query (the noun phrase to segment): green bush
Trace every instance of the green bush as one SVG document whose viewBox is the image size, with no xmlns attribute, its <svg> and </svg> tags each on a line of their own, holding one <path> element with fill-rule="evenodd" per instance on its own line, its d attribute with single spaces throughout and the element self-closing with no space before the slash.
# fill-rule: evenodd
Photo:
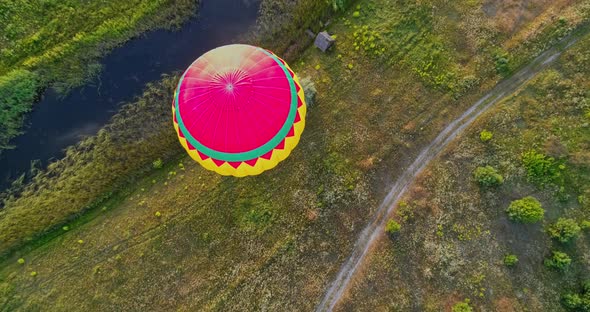
<svg viewBox="0 0 590 312">
<path fill-rule="evenodd" d="M 401 225 L 393 219 L 390 219 L 387 224 L 385 228 L 386 233 L 392 235 L 400 231 L 401 229 Z"/>
<path fill-rule="evenodd" d="M 508 57 L 508 53 L 504 51 L 501 50 L 496 52 L 494 57 L 496 72 L 500 75 L 504 77 L 508 76 L 511 72 L 510 67 L 510 61 Z"/>
<path fill-rule="evenodd" d="M 590 311 L 590 281 L 585 281 L 582 285 L 581 292 L 577 293 L 568 293 L 562 296 L 561 301 L 564 307 L 569 311 L 581 311 L 585 312 Z"/>
<path fill-rule="evenodd" d="M 518 259 L 516 255 L 511 254 L 507 254 L 504 258 L 503 260 L 504 264 L 505 265 L 509 267 L 515 266 L 518 262 Z"/>
<path fill-rule="evenodd" d="M 332 0 L 332 4 L 334 11 L 343 11 L 347 8 L 348 4 L 352 1 L 346 0 Z"/>
<path fill-rule="evenodd" d="M 540 202 L 533 197 L 529 196 L 527 197 L 513 201 L 506 210 L 507 213 L 510 220 L 522 223 L 535 223 L 542 220 L 544 216 L 544 210 L 542 207 Z"/>
<path fill-rule="evenodd" d="M 575 238 L 576 238 L 581 230 L 580 226 L 573 219 L 559 218 L 557 222 L 548 227 L 547 232 L 551 238 L 555 239 L 562 243 L 566 243 Z"/>
<path fill-rule="evenodd" d="M 474 173 L 475 178 L 481 186 L 490 187 L 501 185 L 504 181 L 503 177 L 491 166 L 484 167 L 477 167 Z"/>
<path fill-rule="evenodd" d="M 573 293 L 569 293 L 562 296 L 562 303 L 567 309 L 572 310 L 578 310 L 581 306 L 583 302 L 581 297 L 577 294 Z"/>
<path fill-rule="evenodd" d="M 547 259 L 545 259 L 544 264 L 546 267 L 559 270 L 564 270 L 570 265 L 572 260 L 571 259 L 566 253 L 558 251 L 553 251 L 552 253 L 552 257 Z"/>
<path fill-rule="evenodd" d="M 588 220 L 582 220 L 580 224 L 580 228 L 585 231 L 590 230 L 590 221 Z"/>
<path fill-rule="evenodd" d="M 160 158 L 156 159 L 156 160 L 152 162 L 152 165 L 154 169 L 161 169 L 163 166 L 163 161 Z"/>
<path fill-rule="evenodd" d="M 480 132 L 480 139 L 483 143 L 484 142 L 490 141 L 493 137 L 493 133 L 487 130 L 484 130 Z"/>
<path fill-rule="evenodd" d="M 547 184 L 552 183 L 559 185 L 562 185 L 562 177 L 560 171 L 565 169 L 565 166 L 558 164 L 553 157 L 550 157 L 532 150 L 522 153 L 522 161 L 525 168 L 526 168 L 529 181 L 538 185 L 543 186 Z"/>
<path fill-rule="evenodd" d="M 452 312 L 472 312 L 473 310 L 471 306 L 469 305 L 470 301 L 469 299 L 465 299 L 464 301 L 456 303 L 452 308 Z"/>
</svg>

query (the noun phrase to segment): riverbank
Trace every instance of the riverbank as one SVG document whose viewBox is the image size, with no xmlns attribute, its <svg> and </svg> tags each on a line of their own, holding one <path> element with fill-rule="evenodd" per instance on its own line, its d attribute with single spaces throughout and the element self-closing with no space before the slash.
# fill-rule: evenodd
<svg viewBox="0 0 590 312">
<path fill-rule="evenodd" d="M 52 300 L 56 309 L 71 307 L 105 310 L 116 308 L 129 310 L 154 309 L 195 309 L 222 310 L 241 309 L 312 310 L 352 248 L 357 236 L 397 175 L 442 128 L 494 85 L 501 75 L 510 73 L 511 68 L 497 65 L 522 66 L 550 42 L 556 40 L 584 18 L 552 4 L 543 5 L 538 14 L 526 17 L 523 24 L 508 32 L 494 26 L 499 15 L 486 16 L 481 7 L 470 1 L 436 1 L 436 11 L 429 4 L 393 3 L 384 1 L 362 1 L 329 27 L 339 40 L 336 51 L 324 55 L 314 48 L 307 49 L 292 66 L 301 77 L 309 76 L 316 84 L 318 95 L 301 142 L 289 159 L 267 174 L 241 179 L 220 177 L 200 168 L 186 157 L 166 161 L 163 167 L 127 186 L 121 195 L 99 205 L 96 216 L 82 224 L 60 224 L 60 211 L 76 195 L 74 187 L 88 187 L 92 180 L 82 176 L 52 181 L 48 185 L 61 192 L 31 188 L 27 196 L 14 198 L 0 217 L 0 233 L 19 238 L 21 229 L 8 220 L 35 218 L 31 223 L 58 224 L 61 234 L 31 249 L 18 252 L 8 259 L 1 272 L 4 307 L 30 309 Z M 39 205 L 28 208 L 27 203 L 42 202 L 56 193 L 65 197 L 54 205 Z M 501 61 L 490 47 L 506 47 L 506 61 Z M 555 15 L 568 15 L 567 23 L 559 25 L 550 22 Z M 431 53 L 412 53 L 416 50 L 438 51 L 439 58 L 430 60 Z M 474 34 L 465 46 L 452 38 L 464 38 Z M 82 294 L 78 290 L 83 286 L 96 291 Z M 105 158 L 103 170 L 108 170 L 110 158 Z M 38 292 L 38 284 L 50 292 Z M 21 265 L 16 260 L 22 257 L 26 263 Z M 168 108 L 168 100 L 160 104 Z"/>
<path fill-rule="evenodd" d="M 94 79 L 101 70 L 100 59 L 114 48 L 147 31 L 158 28 L 173 28 L 178 27 L 196 13 L 199 1 L 187 0 L 130 1 L 112 0 L 97 2 L 63 1 L 40 4 L 22 0 L 17 1 L 1 1 L 0 7 L 0 80 L 0 151 L 13 148 L 11 140 L 22 133 L 25 116 L 32 108 L 40 93 L 50 87 L 63 94 Z"/>
<path fill-rule="evenodd" d="M 50 89 L 45 92 L 33 111 L 26 116 L 27 131 L 11 141 L 17 147 L 0 153 L 0 193 L 23 175 L 25 183 L 38 169 L 44 169 L 53 160 L 60 159 L 65 155 L 63 150 L 85 138 L 96 134 L 120 108 L 122 104 L 130 102 L 142 93 L 146 84 L 160 80 L 163 75 L 183 70 L 195 57 L 217 46 L 233 42 L 237 36 L 244 35 L 255 26 L 259 10 L 259 1 L 246 2 L 231 0 L 203 1 L 199 8 L 199 16 L 184 22 L 180 28 L 172 31 L 166 29 L 152 30 L 114 49 L 100 61 L 102 70 L 92 82 L 78 88 L 73 89 L 65 96 Z M 28 174 L 33 163 L 33 174 Z"/>
</svg>

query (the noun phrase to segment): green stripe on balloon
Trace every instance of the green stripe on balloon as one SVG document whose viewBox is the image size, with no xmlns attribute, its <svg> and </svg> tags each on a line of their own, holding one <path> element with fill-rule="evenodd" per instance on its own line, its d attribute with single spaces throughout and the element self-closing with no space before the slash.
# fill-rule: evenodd
<svg viewBox="0 0 590 312">
<path fill-rule="evenodd" d="M 236 153 L 229 153 L 214 150 L 202 144 L 192 136 L 185 126 L 180 114 L 178 97 L 180 93 L 180 88 L 185 76 L 192 66 L 188 68 L 182 76 L 178 85 L 175 100 L 176 116 L 179 127 L 188 142 L 200 152 L 212 158 L 223 161 L 235 162 L 252 160 L 266 154 L 275 148 L 288 134 L 295 120 L 297 112 L 298 98 L 294 81 L 285 65 L 273 54 L 263 49 L 257 48 L 272 58 L 281 68 L 284 72 L 289 82 L 291 94 L 291 104 L 288 116 L 285 122 L 280 130 L 273 138 L 263 145 L 255 149 L 246 152 Z"/>
</svg>

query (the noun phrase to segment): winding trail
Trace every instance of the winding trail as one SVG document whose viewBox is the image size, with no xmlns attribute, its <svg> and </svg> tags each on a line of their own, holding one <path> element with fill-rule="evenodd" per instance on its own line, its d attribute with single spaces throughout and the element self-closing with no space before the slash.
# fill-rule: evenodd
<svg viewBox="0 0 590 312">
<path fill-rule="evenodd" d="M 332 311 L 336 306 L 348 287 L 356 271 L 365 258 L 370 247 L 382 233 L 382 229 L 386 222 L 387 218 L 393 211 L 395 206 L 417 177 L 429 163 L 439 155 L 447 145 L 451 142 L 478 117 L 492 106 L 517 90 L 554 62 L 562 53 L 579 39 L 580 34 L 573 34 L 540 55 L 526 66 L 509 78 L 505 79 L 479 100 L 460 116 L 449 124 L 429 145 L 425 147 L 414 161 L 403 173 L 394 184 L 370 221 L 360 235 L 353 248 L 352 253 L 340 269 L 335 279 L 330 285 L 316 309 L 317 312 L 326 311 Z M 583 34 L 587 33 L 586 29 Z"/>
</svg>

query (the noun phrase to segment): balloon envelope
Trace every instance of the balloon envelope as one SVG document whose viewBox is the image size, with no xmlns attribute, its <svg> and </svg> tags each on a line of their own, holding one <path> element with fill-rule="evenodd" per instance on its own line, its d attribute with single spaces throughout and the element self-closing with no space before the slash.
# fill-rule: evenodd
<svg viewBox="0 0 590 312">
<path fill-rule="evenodd" d="M 174 123 L 180 142 L 192 158 L 208 169 L 223 175 L 243 176 L 259 174 L 274 167 L 288 156 L 297 144 L 304 129 L 306 110 L 303 91 L 295 74 L 284 61 L 268 50 L 248 45 L 235 44 L 217 48 L 208 52 L 196 60 L 185 72 L 180 80 L 176 90 L 172 108 Z"/>
</svg>

